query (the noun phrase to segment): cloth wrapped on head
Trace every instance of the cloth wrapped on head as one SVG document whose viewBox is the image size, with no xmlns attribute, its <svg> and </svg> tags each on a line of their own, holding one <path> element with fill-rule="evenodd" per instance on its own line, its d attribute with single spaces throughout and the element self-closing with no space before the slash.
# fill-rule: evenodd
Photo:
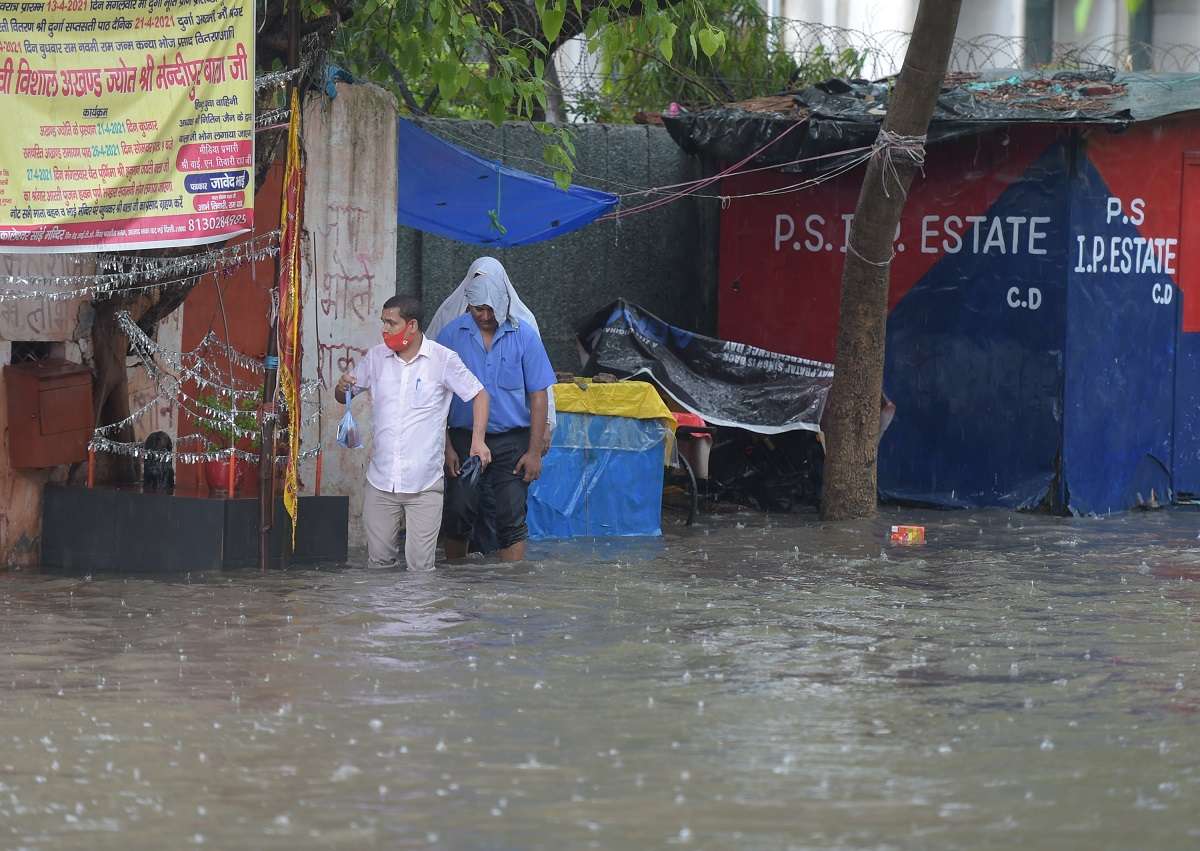
<svg viewBox="0 0 1200 851">
<path fill-rule="evenodd" d="M 435 313 L 425 330 L 426 335 L 435 340 L 444 327 L 465 313 L 469 304 L 466 294 L 468 285 L 476 278 L 487 274 L 503 283 L 509 298 L 507 312 L 507 317 L 518 324 L 527 322 L 540 337 L 539 326 L 535 316 L 522 301 L 512 284 L 506 271 L 501 263 L 494 258 L 485 256 L 479 258 L 472 263 L 460 285 L 448 296 Z"/>
<path fill-rule="evenodd" d="M 484 272 L 471 279 L 465 290 L 466 301 L 469 306 L 480 307 L 484 306 L 491 307 L 494 312 L 497 323 L 501 325 L 505 324 L 510 315 L 511 298 L 506 287 L 505 282 L 490 272 Z"/>
</svg>

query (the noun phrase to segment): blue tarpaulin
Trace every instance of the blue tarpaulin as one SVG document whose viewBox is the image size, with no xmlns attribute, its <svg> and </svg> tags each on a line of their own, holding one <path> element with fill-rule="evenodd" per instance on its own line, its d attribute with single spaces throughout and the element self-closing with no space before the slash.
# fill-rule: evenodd
<svg viewBox="0 0 1200 851">
<path fill-rule="evenodd" d="M 561 191 L 553 181 L 488 160 L 445 141 L 401 118 L 398 133 L 398 172 L 399 178 L 398 223 L 466 243 L 511 247 L 539 242 L 580 229 L 616 205 L 617 196 L 577 185 Z"/>
<path fill-rule="evenodd" d="M 541 477 L 530 486 L 528 502 L 528 526 L 533 540 L 577 537 L 642 536 L 661 536 L 661 506 L 664 466 L 664 443 L 669 433 L 660 421 L 560 412 L 551 450 L 546 457 Z"/>
</svg>

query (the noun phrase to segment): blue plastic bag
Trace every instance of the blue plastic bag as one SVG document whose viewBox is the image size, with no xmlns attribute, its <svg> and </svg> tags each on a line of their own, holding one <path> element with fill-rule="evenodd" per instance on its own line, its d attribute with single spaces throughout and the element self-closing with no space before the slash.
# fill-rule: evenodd
<svg viewBox="0 0 1200 851">
<path fill-rule="evenodd" d="M 468 487 L 473 488 L 477 486 L 481 474 L 483 470 L 481 459 L 477 456 L 471 456 L 460 466 L 459 477 Z"/>
<path fill-rule="evenodd" d="M 345 412 L 339 424 L 337 432 L 337 443 L 345 448 L 352 449 L 362 448 L 363 444 L 360 433 L 351 411 L 351 403 L 353 396 L 353 390 L 347 390 Z"/>
</svg>

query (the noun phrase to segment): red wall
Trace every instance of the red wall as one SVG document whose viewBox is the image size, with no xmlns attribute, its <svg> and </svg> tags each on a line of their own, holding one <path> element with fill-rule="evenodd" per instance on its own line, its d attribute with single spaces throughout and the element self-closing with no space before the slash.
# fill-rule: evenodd
<svg viewBox="0 0 1200 851">
<path fill-rule="evenodd" d="M 736 198 L 800 183 L 806 176 L 765 171 L 724 180 L 721 193 L 734 198 L 722 212 L 719 275 L 719 337 L 784 353 L 832 362 L 835 355 L 840 289 L 848 223 L 857 201 L 864 170 L 863 166 L 811 189 L 764 197 Z M 893 307 L 947 250 L 981 254 L 1000 250 L 994 242 L 984 251 L 992 221 L 982 221 L 977 245 L 968 216 L 983 216 L 1009 184 L 1020 177 L 1058 136 L 1053 128 L 1027 127 L 996 131 L 930 146 L 924 173 L 914 180 L 902 220 L 893 264 L 889 308 Z M 1022 252 L 1029 250 L 1029 221 L 1017 227 L 1016 240 Z M 1013 241 L 1013 223 L 1001 222 L 1000 233 L 1006 250 Z M 1036 248 L 1053 248 L 1035 241 Z"/>
<path fill-rule="evenodd" d="M 1111 191 L 1132 206 L 1131 198 L 1145 201 L 1138 216 L 1144 219 L 1136 228 L 1143 237 L 1180 238 L 1180 251 L 1196 251 L 1200 212 L 1200 198 L 1182 195 L 1184 152 L 1200 150 L 1200 130 L 1194 117 L 1177 116 L 1148 125 L 1140 125 L 1118 133 L 1096 130 L 1088 134 L 1088 157 L 1098 170 Z M 1184 332 L 1200 331 L 1200 297 L 1184 301 L 1182 328 Z M 1176 282 L 1182 290 L 1187 290 L 1189 277 L 1195 280 L 1200 277 L 1193 261 L 1190 271 L 1176 260 Z M 1181 218 L 1181 199 L 1195 213 Z"/>
<path fill-rule="evenodd" d="M 183 307 L 182 347 L 186 352 L 197 346 L 210 331 L 244 354 L 261 359 L 265 354 L 268 335 L 268 314 L 275 267 L 274 257 L 254 264 L 247 264 L 232 270 L 217 281 L 214 274 L 207 275 L 190 293 Z M 282 166 L 275 165 L 255 196 L 255 236 L 272 231 L 279 227 Z M 177 485 L 182 489 L 205 490 L 201 466 L 178 464 L 177 469 Z M 191 417 L 181 411 L 178 434 L 183 435 L 196 431 Z M 248 495 L 258 494 L 257 479 L 250 475 L 241 488 Z M 230 245 L 246 242 L 251 238 L 247 235 L 230 241 Z M 223 372 L 228 364 L 222 361 L 218 366 Z M 221 310 L 221 299 L 224 303 L 224 316 Z"/>
</svg>

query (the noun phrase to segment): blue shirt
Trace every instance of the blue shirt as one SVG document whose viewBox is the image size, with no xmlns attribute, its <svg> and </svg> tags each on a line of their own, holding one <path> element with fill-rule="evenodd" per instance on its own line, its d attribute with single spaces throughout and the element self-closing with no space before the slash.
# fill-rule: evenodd
<svg viewBox="0 0 1200 851">
<path fill-rule="evenodd" d="M 499 433 L 530 426 L 530 412 L 527 397 L 529 393 L 545 390 L 555 382 L 555 375 L 541 339 L 527 322 L 514 326 L 510 320 L 495 331 L 490 352 L 485 349 L 482 334 L 471 314 L 465 314 L 446 326 L 438 336 L 437 342 L 457 353 L 467 367 L 483 385 L 490 398 L 490 411 L 487 433 Z M 451 404 L 448 422 L 450 428 L 472 428 L 472 406 L 454 397 Z"/>
</svg>

